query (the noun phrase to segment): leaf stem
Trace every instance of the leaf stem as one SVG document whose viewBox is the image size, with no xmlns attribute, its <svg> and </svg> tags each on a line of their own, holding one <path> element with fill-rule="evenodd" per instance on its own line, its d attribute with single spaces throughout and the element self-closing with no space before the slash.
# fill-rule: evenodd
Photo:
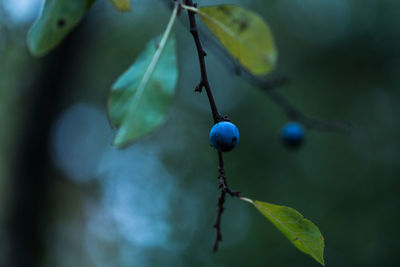
<svg viewBox="0 0 400 267">
<path fill-rule="evenodd" d="M 244 201 L 254 205 L 253 199 L 252 201 L 251 199 L 244 197 L 240 197 L 240 199 Z"/>
<path fill-rule="evenodd" d="M 180 3 L 182 4 L 180 4 L 181 8 L 182 8 L 186 10 L 191 11 L 196 13 L 198 12 L 198 8 L 196 7 Z"/>
<path fill-rule="evenodd" d="M 179 5 L 178 1 L 175 1 L 173 10 L 170 18 L 166 28 L 161 39 L 157 49 L 150 63 L 139 84 L 137 91 L 134 98 L 129 107 L 130 111 L 128 114 L 134 114 L 134 108 L 138 105 L 136 105 L 142 96 L 145 88 L 159 61 L 166 44 L 171 32 L 178 13 Z"/>
</svg>

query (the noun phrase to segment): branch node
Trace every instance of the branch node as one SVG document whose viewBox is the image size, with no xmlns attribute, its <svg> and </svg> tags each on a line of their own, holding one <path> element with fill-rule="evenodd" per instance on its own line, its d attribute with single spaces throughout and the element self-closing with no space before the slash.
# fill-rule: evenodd
<svg viewBox="0 0 400 267">
<path fill-rule="evenodd" d="M 228 121 L 229 123 L 230 120 L 228 116 L 226 115 L 225 114 L 222 118 L 223 121 Z"/>
<path fill-rule="evenodd" d="M 194 91 L 196 92 L 200 92 L 201 94 L 202 90 L 202 87 L 203 89 L 204 85 L 203 81 L 199 81 L 201 82 L 195 87 Z"/>
</svg>

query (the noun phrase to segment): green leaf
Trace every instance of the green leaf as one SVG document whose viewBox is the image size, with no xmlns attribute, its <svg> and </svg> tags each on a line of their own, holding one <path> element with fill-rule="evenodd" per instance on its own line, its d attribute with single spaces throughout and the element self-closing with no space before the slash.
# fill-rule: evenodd
<svg viewBox="0 0 400 267">
<path fill-rule="evenodd" d="M 117 10 L 122 11 L 130 11 L 131 7 L 130 2 L 130 0 L 110 0 L 111 2 Z"/>
<path fill-rule="evenodd" d="M 229 52 L 246 68 L 255 75 L 264 75 L 274 69 L 277 61 L 277 51 L 275 47 L 274 39 L 271 31 L 268 25 L 260 16 L 253 12 L 244 8 L 228 4 L 198 8 L 197 11 L 203 21 L 206 25 L 216 36 Z"/>
<path fill-rule="evenodd" d="M 173 98 L 178 77 L 175 43 L 173 36 L 169 37 L 178 13 L 179 6 L 179 2 L 176 1 L 171 17 L 163 34 L 159 43 L 155 40 L 150 41 L 144 50 L 135 62 L 117 81 L 113 86 L 109 96 L 108 109 L 109 117 L 112 125 L 118 129 L 117 133 L 114 139 L 114 145 L 121 148 L 149 134 L 162 124 L 165 119 L 168 110 Z"/>
<path fill-rule="evenodd" d="M 291 243 L 301 251 L 312 256 L 316 261 L 325 266 L 323 255 L 324 251 L 324 239 L 320 231 L 312 222 L 306 219 L 298 212 L 292 208 L 289 207 L 276 205 L 265 202 L 258 201 L 245 198 L 240 198 L 243 200 L 252 204 L 270 221 L 289 239 Z"/>
<path fill-rule="evenodd" d="M 31 53 L 36 56 L 43 56 L 58 45 L 72 29 L 76 27 L 95 0 L 45 0 L 39 15 L 29 30 L 27 39 L 28 47 Z"/>
<path fill-rule="evenodd" d="M 113 86 L 110 94 L 108 108 L 111 124 L 118 129 L 118 131 L 113 144 L 120 148 L 125 146 L 147 135 L 156 129 L 165 119 L 168 109 L 171 104 L 174 95 L 178 77 L 177 63 L 175 45 L 175 40 L 172 35 L 166 43 L 164 51 L 154 63 L 155 56 L 161 48 L 156 40 L 153 40 L 148 43 L 145 49 L 130 68 L 121 76 Z"/>
</svg>

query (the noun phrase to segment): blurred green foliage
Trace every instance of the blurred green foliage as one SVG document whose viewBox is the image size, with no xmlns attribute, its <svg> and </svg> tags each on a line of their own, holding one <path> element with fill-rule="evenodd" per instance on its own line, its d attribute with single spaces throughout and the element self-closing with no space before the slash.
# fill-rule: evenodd
<svg viewBox="0 0 400 267">
<path fill-rule="evenodd" d="M 45 0 L 42 8 L 37 19 L 35 21 L 28 33 L 28 47 L 31 53 L 36 56 L 44 56 L 51 50 L 58 45 L 59 45 L 69 32 L 79 24 L 89 8 L 93 4 L 94 0 L 53 0 L 51 1 Z"/>
<path fill-rule="evenodd" d="M 349 121 L 357 125 L 357 131 L 350 135 L 308 131 L 306 143 L 301 151 L 292 154 L 281 146 L 278 136 L 280 127 L 287 121 L 281 109 L 268 99 L 266 95 L 233 74 L 209 52 L 207 62 L 211 84 L 222 113 L 230 117 L 240 129 L 241 143 L 234 152 L 225 157 L 229 185 L 252 198 L 294 207 L 317 225 L 324 234 L 326 245 L 325 261 L 328 266 L 396 266 L 399 232 L 397 225 L 399 205 L 399 126 L 396 119 L 400 111 L 396 101 L 399 97 L 400 42 L 399 23 L 400 2 L 391 0 L 341 1 L 237 1 L 232 1 L 257 11 L 268 20 L 275 35 L 280 57 L 276 72 L 289 76 L 293 83 L 278 90 L 300 110 L 311 116 L 323 119 Z M 113 82 L 134 60 L 148 41 L 164 29 L 170 11 L 158 1 L 133 1 L 131 12 L 122 14 L 110 9 L 107 1 L 97 1 L 84 24 L 85 35 L 66 69 L 68 78 L 60 87 L 67 88 L 68 94 L 60 105 L 66 113 L 78 103 L 84 103 L 101 115 L 103 125 L 90 132 L 83 128 L 95 120 L 82 121 L 79 128 L 74 124 L 60 129 L 65 114 L 60 114 L 60 124 L 53 123 L 63 134 L 60 143 L 50 140 L 51 146 L 69 149 L 68 160 L 74 161 L 74 155 L 84 155 L 96 159 L 90 180 L 82 181 L 63 169 L 53 151 L 54 161 L 46 163 L 51 181 L 51 190 L 43 239 L 47 241 L 43 266 L 294 266 L 320 266 L 311 258 L 297 252 L 274 227 L 268 227 L 262 217 L 244 203 L 228 198 L 222 224 L 224 240 L 218 253 L 212 255 L 211 248 L 215 233 L 212 227 L 217 197 L 217 159 L 208 142 L 208 133 L 212 123 L 206 96 L 193 93 L 199 74 L 193 42 L 185 24 L 175 26 L 180 33 L 177 42 L 180 74 L 177 95 L 167 122 L 163 128 L 124 152 L 111 149 L 111 137 L 99 140 L 95 136 L 108 135 L 107 128 L 105 111 L 108 92 Z M 28 25 L 2 19 L 0 29 L 0 118 L 2 125 L 0 144 L 1 223 L 9 210 L 8 185 L 12 172 L 10 161 L 22 127 L 21 123 L 29 110 L 33 83 L 47 61 L 30 58 L 24 44 Z M 88 133 L 89 137 L 76 146 L 76 140 L 81 140 L 79 133 Z M 7 244 L 0 240 L 1 262 Z M 220 1 L 199 1 L 199 5 L 224 2 Z M 77 162 L 75 167 L 78 172 L 83 165 Z M 6 236 L 5 229 L 1 227 L 0 236 Z M 86 116 L 83 108 L 81 118 Z"/>
</svg>

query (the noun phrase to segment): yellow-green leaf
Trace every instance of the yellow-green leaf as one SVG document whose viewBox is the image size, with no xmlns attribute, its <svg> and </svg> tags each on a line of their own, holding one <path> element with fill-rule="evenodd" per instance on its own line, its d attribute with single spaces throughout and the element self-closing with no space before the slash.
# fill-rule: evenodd
<svg viewBox="0 0 400 267">
<path fill-rule="evenodd" d="M 117 10 L 122 11 L 130 11 L 131 7 L 130 2 L 130 0 L 110 0 L 111 2 Z"/>
<path fill-rule="evenodd" d="M 58 45 L 72 29 L 76 27 L 82 19 L 86 12 L 95 0 L 45 0 L 39 15 L 30 29 L 27 38 L 28 47 L 31 53 L 36 56 L 43 56 Z"/>
<path fill-rule="evenodd" d="M 223 5 L 211 6 L 198 8 L 197 11 L 203 21 L 206 25 L 216 36 L 219 40 L 232 55 L 235 58 L 246 68 L 252 73 L 256 75 L 264 75 L 274 69 L 277 61 L 277 51 L 275 47 L 274 39 L 271 31 L 267 23 L 257 14 L 244 8 L 227 4 Z"/>
<path fill-rule="evenodd" d="M 305 218 L 298 212 L 292 208 L 284 206 L 275 205 L 270 203 L 247 199 L 246 197 L 241 199 L 252 204 L 271 222 L 289 239 L 291 243 L 301 251 L 313 257 L 318 262 L 323 265 L 325 264 L 323 256 L 324 250 L 324 238 L 319 230 L 312 222 Z"/>
</svg>

